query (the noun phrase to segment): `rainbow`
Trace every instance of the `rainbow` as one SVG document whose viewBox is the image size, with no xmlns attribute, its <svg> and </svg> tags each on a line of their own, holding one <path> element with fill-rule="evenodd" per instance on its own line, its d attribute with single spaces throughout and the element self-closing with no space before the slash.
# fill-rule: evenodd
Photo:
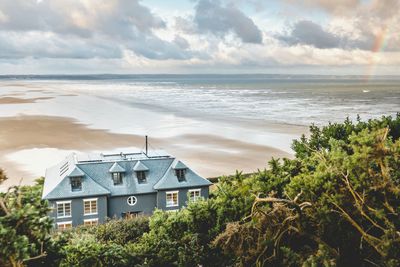
<svg viewBox="0 0 400 267">
<path fill-rule="evenodd" d="M 365 76 L 365 80 L 368 81 L 372 76 L 375 72 L 376 66 L 376 54 L 382 52 L 384 49 L 387 43 L 388 30 L 387 26 L 383 26 L 383 28 L 376 34 L 373 46 L 371 50 L 372 53 L 369 58 L 368 66 L 367 71 Z"/>
</svg>

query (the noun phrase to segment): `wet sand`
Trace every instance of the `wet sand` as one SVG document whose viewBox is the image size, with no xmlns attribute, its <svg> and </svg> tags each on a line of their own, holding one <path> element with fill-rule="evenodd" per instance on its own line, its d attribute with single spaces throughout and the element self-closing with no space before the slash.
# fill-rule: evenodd
<svg viewBox="0 0 400 267">
<path fill-rule="evenodd" d="M 94 129 L 71 118 L 51 116 L 41 116 L 19 115 L 21 116 L 0 118 L 0 167 L 4 169 L 10 178 L 2 187 L 13 184 L 18 184 L 21 177 L 23 184 L 32 183 L 36 176 L 7 158 L 7 155 L 21 150 L 41 148 L 54 148 L 64 150 L 71 150 L 79 152 L 102 151 L 106 152 L 117 148 L 132 147 L 142 148 L 144 143 L 144 136 L 114 133 L 107 130 Z M 207 177 L 232 174 L 237 169 L 246 172 L 252 172 L 265 167 L 268 160 L 272 157 L 291 157 L 288 153 L 275 148 L 225 138 L 220 136 L 199 134 L 184 134 L 166 138 L 150 138 L 150 143 L 153 147 L 160 148 L 177 157 L 182 159 L 190 166 L 200 174 Z M 34 164 L 36 160 L 29 157 L 28 161 Z M 49 166 L 54 163 L 44 165 Z"/>
<path fill-rule="evenodd" d="M 0 97 L 0 104 L 19 104 L 34 103 L 39 100 L 46 100 L 54 98 L 55 97 L 45 97 L 27 98 L 20 98 L 9 96 L 5 96 L 7 97 Z"/>
</svg>

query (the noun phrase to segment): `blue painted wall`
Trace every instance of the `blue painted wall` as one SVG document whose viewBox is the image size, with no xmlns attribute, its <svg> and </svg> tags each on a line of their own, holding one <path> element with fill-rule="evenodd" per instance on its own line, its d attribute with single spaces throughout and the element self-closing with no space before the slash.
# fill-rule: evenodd
<svg viewBox="0 0 400 267">
<path fill-rule="evenodd" d="M 110 197 L 108 205 L 108 216 L 111 218 L 121 218 L 122 213 L 129 212 L 139 212 L 142 214 L 148 214 L 146 215 L 152 214 L 156 206 L 156 199 L 157 193 L 151 193 L 149 194 L 138 194 L 134 195 L 137 199 L 136 205 L 132 206 L 128 205 L 127 200 L 130 195 L 124 196 Z"/>
<path fill-rule="evenodd" d="M 57 227 L 57 222 L 65 222 L 72 221 L 72 225 L 75 226 L 83 224 L 85 219 L 89 219 L 98 218 L 98 223 L 103 223 L 107 216 L 107 196 L 97 196 L 99 197 L 77 198 L 65 200 L 49 201 L 49 205 L 52 209 L 49 216 L 53 218 L 54 220 L 55 227 Z M 60 201 L 68 201 L 71 200 L 71 217 L 57 218 L 57 207 L 56 202 Z M 88 199 L 97 198 L 97 215 L 84 215 L 84 199 Z"/>
<path fill-rule="evenodd" d="M 133 195 L 137 198 L 136 204 L 132 206 L 128 205 L 127 200 L 130 195 L 111 197 L 104 196 L 81 198 L 68 199 L 59 201 L 71 201 L 72 216 L 64 218 L 57 218 L 57 208 L 55 200 L 49 201 L 49 205 L 53 208 L 49 215 L 50 217 L 54 218 L 55 227 L 57 227 L 57 222 L 65 222 L 72 221 L 72 226 L 77 226 L 83 224 L 85 219 L 98 218 L 98 223 L 103 223 L 107 217 L 112 218 L 121 218 L 122 214 L 128 212 L 138 212 L 149 215 L 152 214 L 155 208 L 166 210 L 177 210 L 187 205 L 188 197 L 188 193 L 190 189 L 201 189 L 201 196 L 206 199 L 209 197 L 209 186 L 204 187 L 172 189 L 160 191 L 156 193 L 142 194 Z M 92 198 L 97 198 L 98 211 L 97 215 L 84 215 L 84 199 L 89 199 Z M 166 191 L 179 191 L 178 194 L 179 197 L 178 202 L 179 205 L 175 207 L 166 207 Z"/>
<path fill-rule="evenodd" d="M 205 187 L 189 188 L 185 188 L 171 189 L 159 191 L 157 194 L 157 206 L 159 209 L 166 210 L 174 210 L 182 208 L 183 206 L 187 206 L 188 196 L 188 194 L 189 190 L 194 189 L 201 189 L 201 195 L 202 197 L 207 199 L 209 195 L 209 187 L 207 186 Z M 176 207 L 167 207 L 166 204 L 166 192 L 170 192 L 168 191 L 179 191 L 178 194 L 178 204 L 180 204 Z"/>
</svg>

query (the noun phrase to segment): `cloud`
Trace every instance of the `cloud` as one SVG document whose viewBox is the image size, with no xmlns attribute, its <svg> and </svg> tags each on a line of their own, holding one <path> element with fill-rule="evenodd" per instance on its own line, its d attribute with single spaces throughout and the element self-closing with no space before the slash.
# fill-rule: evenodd
<svg viewBox="0 0 400 267">
<path fill-rule="evenodd" d="M 275 37 L 279 40 L 289 45 L 309 45 L 321 49 L 328 49 L 337 48 L 347 50 L 359 49 L 368 51 L 373 49 L 376 44 L 377 40 L 382 33 L 378 31 L 375 33 L 370 30 L 372 29 L 367 30 L 364 28 L 360 28 L 360 33 L 357 35 L 351 35 L 348 33 L 341 34 L 341 31 L 332 32 L 323 28 L 319 25 L 311 21 L 305 20 L 301 20 L 292 25 L 288 33 L 282 34 L 277 34 Z M 388 51 L 399 51 L 400 47 L 391 44 L 385 49 Z"/>
<path fill-rule="evenodd" d="M 15 32 L 0 32 L 0 58 L 6 59 L 30 57 L 39 58 L 66 58 L 85 59 L 98 57 L 101 58 L 118 58 L 122 56 L 120 49 L 116 46 L 97 38 L 85 40 L 75 37 L 71 38 L 63 38 L 56 34 L 47 32 L 45 33 L 34 31 L 30 31 L 22 35 Z"/>
<path fill-rule="evenodd" d="M 200 0 L 195 7 L 195 12 L 194 21 L 199 31 L 205 33 L 210 33 L 221 36 L 224 36 L 233 31 L 244 43 L 253 43 L 262 44 L 262 32 L 255 24 L 252 19 L 245 15 L 243 12 L 231 5 L 230 6 L 222 7 L 219 1 Z"/>
<path fill-rule="evenodd" d="M 318 48 L 335 48 L 340 46 L 341 41 L 340 37 L 326 31 L 319 25 L 311 21 L 303 20 L 296 23 L 291 30 L 290 34 L 278 36 L 279 39 L 285 42 L 290 45 L 298 44 L 302 44 L 311 45 Z"/>
<path fill-rule="evenodd" d="M 7 20 L 0 22 L 0 29 L 11 31 L 45 31 L 89 37 L 93 34 L 101 34 L 112 36 L 129 37 L 134 31 L 143 32 L 149 32 L 155 28 L 164 27 L 165 25 L 162 19 L 153 14 L 148 8 L 140 4 L 139 0 L 92 1 L 84 0 L 73 0 L 69 1 L 59 0 L 43 1 L 39 2 L 35 0 L 0 0 L 0 9 L 3 14 L 7 14 Z"/>
<path fill-rule="evenodd" d="M 193 0 L 193 9 L 179 9 L 175 12 L 166 12 L 161 5 L 153 9 L 144 5 L 144 1 L 132 0 L 93 1 L 89 0 L 0 0 L 0 71 L 23 70 L 24 64 L 29 65 L 32 72 L 39 70 L 42 62 L 44 72 L 59 68 L 60 72 L 80 72 L 134 72 L 169 72 L 176 69 L 185 72 L 211 72 L 228 70 L 264 72 L 263 68 L 292 68 L 308 66 L 320 67 L 366 65 L 373 61 L 383 66 L 400 64 L 400 17 L 398 12 L 400 1 L 394 0 L 347 1 L 339 0 L 334 3 L 327 0 L 279 0 L 273 4 L 262 0 Z M 386 40 L 383 52 L 370 52 L 380 39 Z M 288 8 L 301 9 L 295 16 L 279 16 Z"/>
<path fill-rule="evenodd" d="M 155 35 L 153 29 L 166 28 L 166 23 L 137 0 L 94 1 L 82 0 L 67 1 L 59 0 L 43 1 L 39 2 L 31 0 L 0 0 L 0 28 L 0 32 L 10 35 L 11 39 L 1 38 L 0 45 L 3 49 L 0 53 L 0 58 L 23 57 L 28 56 L 57 58 L 90 58 L 95 57 L 110 58 L 121 57 L 123 49 L 130 49 L 139 55 L 153 59 L 186 59 L 192 55 L 189 46 L 182 47 L 182 39 L 180 43 L 164 40 Z"/>
</svg>

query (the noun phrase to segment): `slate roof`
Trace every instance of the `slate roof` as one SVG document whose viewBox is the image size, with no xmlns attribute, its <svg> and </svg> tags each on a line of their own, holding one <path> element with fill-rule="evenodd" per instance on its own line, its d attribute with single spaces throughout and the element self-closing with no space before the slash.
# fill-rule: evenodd
<svg viewBox="0 0 400 267">
<path fill-rule="evenodd" d="M 208 180 L 204 179 L 188 168 L 186 170 L 186 181 L 180 183 L 175 175 L 175 167 L 183 168 L 184 164 L 169 155 L 163 154 L 155 156 L 147 156 L 142 153 L 116 154 L 102 155 L 104 154 L 78 157 L 73 153 L 60 163 L 46 170 L 46 174 L 42 198 L 45 199 L 63 199 L 77 197 L 85 197 L 99 195 L 108 195 L 113 196 L 152 193 L 158 190 L 187 187 L 206 186 L 211 184 Z M 71 192 L 70 177 L 82 176 L 82 190 Z M 122 185 L 114 185 L 110 172 L 116 170 L 123 171 Z M 140 170 L 146 172 L 146 183 L 139 184 L 135 173 Z"/>
<path fill-rule="evenodd" d="M 154 189 L 158 190 L 173 189 L 177 188 L 194 187 L 204 186 L 211 185 L 211 182 L 201 177 L 189 168 L 186 169 L 185 177 L 185 181 L 179 182 L 175 174 L 175 169 L 179 169 L 183 166 L 178 165 L 179 168 L 175 168 L 180 161 L 174 159 L 174 162 L 168 169 L 162 178 L 154 185 Z"/>
</svg>

